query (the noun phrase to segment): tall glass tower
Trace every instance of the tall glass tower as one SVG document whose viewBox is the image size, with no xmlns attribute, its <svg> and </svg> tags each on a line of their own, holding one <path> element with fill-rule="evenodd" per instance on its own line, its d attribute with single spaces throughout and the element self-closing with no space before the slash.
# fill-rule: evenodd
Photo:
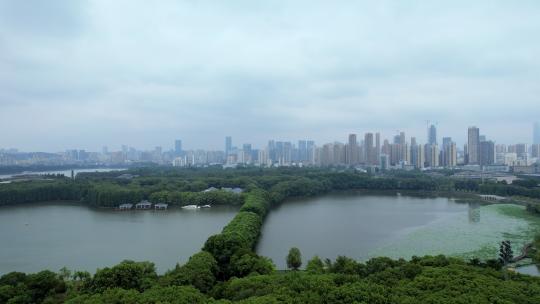
<svg viewBox="0 0 540 304">
<path fill-rule="evenodd" d="M 433 145 L 437 144 L 437 131 L 435 125 L 432 124 L 428 129 L 428 143 L 429 145 Z"/>
</svg>

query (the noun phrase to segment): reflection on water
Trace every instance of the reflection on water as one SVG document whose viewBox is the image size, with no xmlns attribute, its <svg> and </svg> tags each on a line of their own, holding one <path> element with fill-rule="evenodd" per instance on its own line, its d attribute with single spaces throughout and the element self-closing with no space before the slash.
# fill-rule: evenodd
<svg viewBox="0 0 540 304">
<path fill-rule="evenodd" d="M 468 203 L 469 207 L 468 211 L 469 223 L 476 223 L 480 222 L 480 204 L 478 203 Z"/>
</svg>

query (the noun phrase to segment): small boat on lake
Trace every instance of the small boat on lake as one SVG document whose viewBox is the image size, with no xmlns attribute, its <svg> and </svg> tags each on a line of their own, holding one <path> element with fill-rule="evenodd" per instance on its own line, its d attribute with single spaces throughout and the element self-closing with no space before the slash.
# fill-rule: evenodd
<svg viewBox="0 0 540 304">
<path fill-rule="evenodd" d="M 199 209 L 200 207 L 196 205 L 187 205 L 180 208 L 192 210 L 195 209 Z"/>
<path fill-rule="evenodd" d="M 201 206 L 199 207 L 201 208 L 211 208 L 211 205 L 203 205 Z"/>
</svg>

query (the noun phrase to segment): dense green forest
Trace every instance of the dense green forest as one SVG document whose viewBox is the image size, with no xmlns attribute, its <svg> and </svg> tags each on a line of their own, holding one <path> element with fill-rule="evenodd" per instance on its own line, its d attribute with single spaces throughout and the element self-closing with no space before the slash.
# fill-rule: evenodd
<svg viewBox="0 0 540 304">
<path fill-rule="evenodd" d="M 118 172 L 94 173 L 80 173 L 75 180 L 65 177 L 57 177 L 46 180 L 23 181 L 0 185 L 0 205 L 57 200 L 69 200 L 80 201 L 91 206 L 104 207 L 115 207 L 123 203 L 134 203 L 146 198 L 153 202 L 163 202 L 175 205 L 202 204 L 217 204 L 240 205 L 243 201 L 243 196 L 224 191 L 203 192 L 206 188 L 239 187 L 247 191 L 258 188 L 269 192 L 272 201 L 282 201 L 285 197 L 298 196 L 310 196 L 338 190 L 387 190 L 423 192 L 467 193 L 493 194 L 503 196 L 519 196 L 540 199 L 540 188 L 537 180 L 530 179 L 518 180 L 512 184 L 453 179 L 442 174 L 436 175 L 429 175 L 419 172 L 392 172 L 381 176 L 355 172 L 351 170 L 334 171 L 325 169 L 280 168 L 276 169 L 245 168 L 226 170 L 219 168 L 182 169 L 151 167 Z M 538 204 L 530 204 L 531 211 L 540 210 Z M 123 173 L 131 174 L 134 178 L 118 178 Z"/>
<path fill-rule="evenodd" d="M 291 197 L 316 195 L 330 191 L 358 189 L 381 190 L 448 191 L 477 192 L 487 185 L 468 181 L 455 181 L 443 176 L 435 177 L 413 172 L 393 174 L 381 177 L 347 171 L 339 172 L 317 169 L 240 169 L 236 170 L 200 169 L 180 170 L 153 168 L 128 171 L 136 177 L 129 179 L 116 178 L 120 173 L 83 174 L 74 180 L 60 178 L 48 181 L 14 183 L 0 186 L 0 201 L 4 204 L 49 200 L 79 200 L 93 206 L 113 206 L 117 203 L 148 199 L 182 205 L 194 202 L 241 205 L 239 212 L 220 233 L 209 237 L 199 252 L 195 254 L 183 265 L 179 265 L 162 275 L 157 275 L 153 263 L 125 261 L 115 266 L 101 269 L 92 275 L 87 272 L 71 272 L 64 269 L 58 273 L 44 271 L 34 274 L 10 273 L 0 277 L 0 303 L 243 303 L 540 303 L 540 278 L 508 272 L 498 260 L 482 261 L 474 260 L 468 261 L 440 256 L 413 257 L 410 261 L 375 258 L 363 263 L 344 257 L 339 257 L 333 261 L 311 257 L 303 270 L 293 270 L 301 266 L 300 252 L 296 252 L 289 271 L 276 271 L 272 261 L 256 254 L 255 250 L 265 218 L 272 207 Z M 245 191 L 241 195 L 224 191 L 200 192 L 209 187 L 242 187 Z M 532 183 L 512 186 L 527 191 L 537 191 Z M 496 184 L 493 189 L 510 185 Z"/>
</svg>

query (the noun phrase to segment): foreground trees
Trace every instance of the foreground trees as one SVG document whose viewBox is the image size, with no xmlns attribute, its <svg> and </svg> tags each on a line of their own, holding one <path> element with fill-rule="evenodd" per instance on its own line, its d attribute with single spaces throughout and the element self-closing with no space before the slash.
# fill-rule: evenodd
<svg viewBox="0 0 540 304">
<path fill-rule="evenodd" d="M 502 242 L 501 243 L 499 250 L 499 262 L 505 266 L 512 261 L 513 257 L 513 252 L 510 241 L 506 240 Z"/>
<path fill-rule="evenodd" d="M 155 275 L 152 263 L 140 263 L 125 261 L 115 266 L 98 271 L 93 277 L 85 278 L 84 288 L 75 288 L 80 281 L 60 278 L 57 274 L 47 271 L 29 275 L 13 272 L 0 277 L 0 303 L 68 303 L 72 304 L 121 303 L 137 304 L 162 303 L 307 303 L 311 304 L 336 303 L 511 303 L 527 304 L 540 303 L 540 278 L 521 275 L 510 272 L 501 273 L 500 269 L 491 267 L 485 264 L 475 266 L 458 259 L 439 256 L 413 257 L 410 261 L 376 258 L 363 263 L 344 257 L 324 262 L 316 257 L 307 262 L 309 271 L 271 272 L 263 275 L 254 273 L 243 277 L 234 277 L 223 282 L 213 281 L 211 272 L 216 270 L 217 264 L 209 253 L 202 252 L 195 255 L 185 264 L 162 276 Z"/>
<path fill-rule="evenodd" d="M 297 270 L 301 267 L 302 263 L 301 257 L 301 253 L 299 249 L 295 247 L 294 247 L 290 249 L 286 260 L 288 269 Z"/>
</svg>

